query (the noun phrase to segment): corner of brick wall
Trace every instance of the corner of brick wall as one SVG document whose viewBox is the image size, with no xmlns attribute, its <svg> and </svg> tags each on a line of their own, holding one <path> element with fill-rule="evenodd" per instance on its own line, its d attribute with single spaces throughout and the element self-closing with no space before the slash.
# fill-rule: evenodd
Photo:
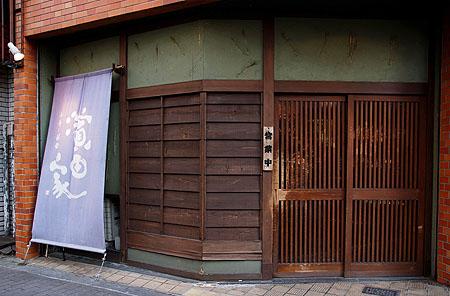
<svg viewBox="0 0 450 296">
<path fill-rule="evenodd" d="M 443 22 L 441 73 L 441 91 L 440 114 L 440 151 L 439 172 L 440 180 L 438 214 L 437 273 L 437 281 L 450 286 L 450 12 L 447 12 Z"/>
<path fill-rule="evenodd" d="M 24 66 L 14 70 L 14 95 L 15 99 L 14 110 L 14 129 L 15 151 L 15 194 L 16 200 L 15 204 L 16 222 L 16 256 L 23 259 L 26 253 L 27 245 L 31 238 L 31 232 L 37 193 L 38 183 L 38 165 L 37 136 L 38 113 L 37 112 L 37 51 L 35 45 L 25 39 L 23 44 L 18 43 L 18 47 L 21 48 L 25 55 Z M 33 245 L 28 254 L 27 258 L 31 258 L 38 255 L 38 250 L 37 245 Z"/>
</svg>

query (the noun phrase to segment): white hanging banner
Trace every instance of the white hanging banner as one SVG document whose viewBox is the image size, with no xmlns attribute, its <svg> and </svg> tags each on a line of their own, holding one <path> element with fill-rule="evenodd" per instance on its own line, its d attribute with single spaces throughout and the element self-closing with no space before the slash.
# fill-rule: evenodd
<svg viewBox="0 0 450 296">
<path fill-rule="evenodd" d="M 39 185 L 32 232 L 32 242 L 47 244 L 101 253 L 105 252 L 103 209 L 107 138 L 112 78 L 112 70 L 108 69 L 86 74 L 60 78 L 56 78 L 53 103 Z"/>
</svg>

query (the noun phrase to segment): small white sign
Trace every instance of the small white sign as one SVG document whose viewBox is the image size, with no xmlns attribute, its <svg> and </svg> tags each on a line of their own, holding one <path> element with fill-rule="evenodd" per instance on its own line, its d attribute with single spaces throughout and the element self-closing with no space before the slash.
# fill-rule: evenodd
<svg viewBox="0 0 450 296">
<path fill-rule="evenodd" d="M 274 135 L 273 130 L 273 126 L 268 127 L 266 125 L 263 130 L 263 170 L 266 171 L 271 171 L 273 168 L 273 141 Z"/>
</svg>

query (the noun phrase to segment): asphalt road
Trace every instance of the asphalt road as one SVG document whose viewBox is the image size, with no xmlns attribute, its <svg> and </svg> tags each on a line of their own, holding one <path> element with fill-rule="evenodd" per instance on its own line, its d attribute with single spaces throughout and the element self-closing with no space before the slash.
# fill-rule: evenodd
<svg viewBox="0 0 450 296">
<path fill-rule="evenodd" d="M 104 286 L 102 282 L 78 282 L 73 280 L 27 272 L 0 266 L 0 296 L 32 296 L 55 295 L 66 295 L 70 296 L 79 295 L 109 296 L 130 295 L 148 295 L 159 296 L 165 294 L 157 293 L 153 293 L 148 290 L 140 290 L 130 291 L 119 286 Z"/>
</svg>

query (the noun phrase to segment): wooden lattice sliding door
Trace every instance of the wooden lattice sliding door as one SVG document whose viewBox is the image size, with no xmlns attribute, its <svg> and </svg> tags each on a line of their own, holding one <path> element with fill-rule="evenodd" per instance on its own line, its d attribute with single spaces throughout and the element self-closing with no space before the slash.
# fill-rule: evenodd
<svg viewBox="0 0 450 296">
<path fill-rule="evenodd" d="M 350 96 L 348 104 L 348 125 L 349 129 L 348 138 L 347 219 L 346 276 L 389 275 L 422 275 L 423 247 L 424 204 L 425 136 L 424 124 L 425 112 L 420 97 L 402 96 Z"/>
<path fill-rule="evenodd" d="M 353 276 L 422 275 L 424 208 L 424 113 L 422 97 L 400 96 L 325 96 L 283 95 L 277 97 L 275 156 L 276 183 L 275 222 L 277 231 L 275 246 L 277 262 L 276 274 L 284 276 Z"/>
<path fill-rule="evenodd" d="M 301 273 L 305 275 L 340 276 L 343 271 L 344 224 L 345 170 L 345 97 L 337 96 L 283 96 L 277 98 L 278 113 L 276 134 L 278 138 L 276 142 L 278 154 L 275 158 L 276 169 L 278 173 L 277 201 L 275 206 L 278 207 L 278 218 L 276 222 L 278 226 L 278 265 L 277 272 L 285 274 Z"/>
</svg>

